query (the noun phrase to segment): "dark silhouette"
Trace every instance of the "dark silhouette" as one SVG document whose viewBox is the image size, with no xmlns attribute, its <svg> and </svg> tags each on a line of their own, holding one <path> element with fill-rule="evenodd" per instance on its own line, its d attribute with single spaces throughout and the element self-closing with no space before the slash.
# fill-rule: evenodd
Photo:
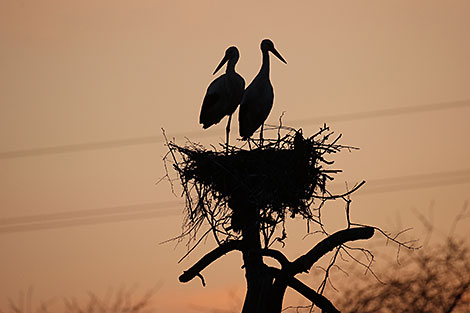
<svg viewBox="0 0 470 313">
<path fill-rule="evenodd" d="M 305 138 L 301 130 L 279 126 L 276 139 L 263 139 L 263 126 L 272 108 L 274 97 L 273 89 L 269 77 L 269 51 L 283 62 L 287 63 L 275 48 L 271 40 L 266 39 L 261 42 L 263 61 L 260 71 L 245 91 L 240 103 L 239 128 L 241 138 L 249 141 L 249 150 L 227 145 L 231 116 L 239 101 L 238 97 L 243 80 L 234 70 L 238 57 L 238 50 L 234 47 L 229 48 L 215 72 L 228 60 L 227 73 L 214 81 L 209 87 L 202 107 L 200 120 L 205 128 L 220 121 L 226 115 L 230 115 L 227 127 L 227 142 L 225 152 L 206 150 L 202 145 L 190 143 L 186 146 L 179 146 L 172 142 L 167 142 L 172 165 L 180 178 L 186 205 L 186 214 L 182 235 L 175 239 L 189 238 L 189 250 L 183 259 L 209 234 L 213 235 L 218 247 L 208 253 L 178 278 L 182 282 L 187 282 L 198 276 L 206 284 L 200 272 L 229 251 L 239 250 L 242 254 L 247 287 L 242 313 L 280 313 L 286 289 L 290 287 L 297 291 L 326 313 L 338 313 L 338 309 L 322 294 L 331 268 L 335 265 L 337 256 L 342 252 L 353 260 L 370 270 L 370 264 L 363 263 L 351 254 L 354 250 L 363 253 L 368 259 L 373 256 L 370 251 L 360 248 L 352 248 L 344 244 L 353 241 L 372 238 L 375 227 L 352 223 L 349 215 L 350 195 L 363 185 L 364 181 L 342 195 L 332 195 L 325 186 L 340 170 L 328 169 L 333 163 L 325 158 L 343 149 L 355 149 L 337 144 L 341 136 L 331 140 L 332 133 L 325 124 L 315 135 Z M 306 221 L 308 234 L 314 226 L 314 233 L 321 233 L 326 237 L 303 255 L 291 262 L 282 252 L 271 248 L 272 244 L 277 241 L 282 243 L 287 237 L 285 220 L 299 216 Z M 321 218 L 321 210 L 327 200 L 343 199 L 346 204 L 346 228 L 331 234 L 327 232 Z M 325 277 L 318 291 L 313 290 L 294 276 L 308 271 L 321 257 L 334 250 L 334 254 L 325 272 Z M 279 267 L 269 266 L 264 262 L 264 257 L 271 257 L 279 263 Z M 261 126 L 259 142 L 249 138 Z M 405 247 L 409 247 L 381 231 L 389 240 Z M 256 149 L 251 149 L 250 141 L 256 143 Z M 168 173 L 166 177 L 172 182 Z"/>
<path fill-rule="evenodd" d="M 272 108 L 274 97 L 273 87 L 272 86 L 269 78 L 270 70 L 269 52 L 271 52 L 283 62 L 288 64 L 275 48 L 273 42 L 268 39 L 264 39 L 261 43 L 260 47 L 262 52 L 262 65 L 258 74 L 246 89 L 240 104 L 239 119 L 239 130 L 240 136 L 244 139 L 250 138 L 257 129 L 261 126 L 260 138 L 263 138 L 263 125 L 269 114 Z"/>
<path fill-rule="evenodd" d="M 457 313 L 470 312 L 470 246 L 467 238 L 465 241 L 450 237 L 442 244 L 423 247 L 419 252 L 400 257 L 400 263 L 394 262 L 382 273 L 381 282 L 367 280 L 362 273 L 357 273 L 354 279 L 356 283 L 354 287 L 350 286 L 338 296 L 338 303 L 346 312 L 357 313 L 389 312 L 402 313 L 412 312 L 429 313 Z"/>
<path fill-rule="evenodd" d="M 241 251 L 247 286 L 242 313 L 281 313 L 286 287 L 294 289 L 325 312 L 340 312 L 322 293 L 328 280 L 330 269 L 336 265 L 338 255 L 350 258 L 371 271 L 369 264 L 360 261 L 354 253 L 358 252 L 372 259 L 372 253 L 368 250 L 347 245 L 353 241 L 371 238 L 376 230 L 401 247 L 412 248 L 377 228 L 351 222 L 349 196 L 366 182 L 362 182 L 343 194 L 333 195 L 327 191 L 327 184 L 339 170 L 329 169 L 333 162 L 327 160 L 327 156 L 343 149 L 355 149 L 337 144 L 340 136 L 330 140 L 332 133 L 326 126 L 312 136 L 305 139 L 301 130 L 288 129 L 287 134 L 279 127 L 277 139 L 265 139 L 265 145 L 257 143 L 257 148 L 248 150 L 231 146 L 229 151 L 210 151 L 200 145 L 191 143 L 182 147 L 168 141 L 170 162 L 180 178 L 186 203 L 186 214 L 182 235 L 176 239 L 189 238 L 189 251 L 183 259 L 211 234 L 218 246 L 203 257 L 179 277 L 180 282 L 187 282 L 198 276 L 205 285 L 201 272 L 219 258 L 231 251 Z M 282 242 L 287 236 L 285 221 L 289 218 L 301 217 L 307 222 L 307 233 L 324 234 L 324 239 L 291 262 L 281 251 L 272 248 L 273 242 Z M 327 232 L 321 217 L 321 211 L 328 200 L 345 200 L 345 229 L 332 233 Z M 329 252 L 333 252 L 322 283 L 317 291 L 295 278 L 299 274 L 308 272 L 317 261 Z M 269 266 L 263 261 L 267 257 L 277 260 L 279 266 Z"/>
<path fill-rule="evenodd" d="M 57 299 L 43 300 L 39 301 L 39 305 L 33 305 L 33 287 L 28 288 L 26 292 L 21 291 L 18 300 L 8 298 L 8 302 L 9 306 L 4 309 L 0 309 L 0 313 L 51 313 L 55 312 L 74 313 L 145 313 L 156 312 L 152 307 L 152 298 L 156 293 L 159 288 L 157 286 L 142 294 L 136 294 L 135 288 L 130 288 L 122 287 L 114 291 L 111 288 L 104 297 L 100 297 L 89 291 L 88 294 L 88 299 L 77 300 L 75 297 L 69 297 L 63 298 L 63 307 L 60 309 L 57 308 Z"/>
<path fill-rule="evenodd" d="M 225 55 L 217 67 L 213 74 L 216 74 L 221 67 L 227 62 L 226 73 L 214 80 L 209 86 L 206 92 L 201 109 L 199 122 L 203 125 L 204 130 L 205 129 L 220 122 L 222 118 L 227 115 L 229 116 L 226 128 L 226 141 L 227 147 L 229 142 L 229 134 L 232 115 L 237 108 L 242 98 L 245 85 L 245 81 L 239 74 L 235 72 L 235 66 L 239 59 L 239 51 L 235 46 L 231 46 L 226 50 Z"/>
</svg>

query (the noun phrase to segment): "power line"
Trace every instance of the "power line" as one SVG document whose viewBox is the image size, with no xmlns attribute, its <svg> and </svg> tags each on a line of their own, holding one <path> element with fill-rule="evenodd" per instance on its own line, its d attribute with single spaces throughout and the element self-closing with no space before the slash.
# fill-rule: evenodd
<svg viewBox="0 0 470 313">
<path fill-rule="evenodd" d="M 470 106 L 470 100 L 461 100 L 463 101 L 458 101 L 434 103 L 423 105 L 411 106 L 378 110 L 362 112 L 339 114 L 313 118 L 309 118 L 294 120 L 290 123 L 295 124 L 308 124 L 318 122 L 322 123 L 326 121 L 330 122 L 333 121 L 348 121 L 364 119 L 368 119 L 382 117 L 403 115 L 445 110 L 464 108 Z"/>
<path fill-rule="evenodd" d="M 183 203 L 180 201 L 161 201 L 163 202 L 146 203 L 133 205 L 117 206 L 109 207 L 105 208 L 78 210 L 63 212 L 40 214 L 24 216 L 20 216 L 0 219 L 0 227 L 19 224 L 30 223 L 35 223 L 77 218 L 84 218 L 102 216 L 106 216 L 123 214 L 134 213 L 142 213 L 165 209 L 171 208 Z"/>
<path fill-rule="evenodd" d="M 62 220 L 39 223 L 27 224 L 13 225 L 4 227 L 0 227 L 0 234 L 30 231 L 61 228 L 65 228 L 75 226 L 83 226 L 88 225 L 109 223 L 122 222 L 134 220 L 143 220 L 173 216 L 179 215 L 172 211 L 164 211 L 160 212 L 144 212 L 132 214 L 124 214 L 109 216 L 104 216 L 84 218 L 66 220 Z"/>
<path fill-rule="evenodd" d="M 0 234 L 60 228 L 98 224 L 120 222 L 126 221 L 168 217 L 182 214 L 169 209 L 171 207 L 176 208 L 182 203 L 178 201 L 165 202 L 149 204 L 115 207 L 92 210 L 80 210 L 69 212 L 46 214 L 17 217 L 0 220 Z"/>
<path fill-rule="evenodd" d="M 6 159 L 26 157 L 54 154 L 68 153 L 92 150 L 97 150 L 130 146 L 150 144 L 158 143 L 163 141 L 162 136 L 148 136 L 144 137 L 140 137 L 116 140 L 91 142 L 79 144 L 62 145 L 58 146 L 52 146 L 40 148 L 26 149 L 9 151 L 0 153 L 0 159 Z"/>
<path fill-rule="evenodd" d="M 396 191 L 411 190 L 453 185 L 469 183 L 470 181 L 470 169 L 461 169 L 461 170 L 442 172 L 430 173 L 387 178 L 368 180 L 366 185 L 357 191 L 355 195 L 366 195 L 376 193 L 392 192 Z"/>
<path fill-rule="evenodd" d="M 68 153 L 91 150 L 99 150 L 113 148 L 160 143 L 164 142 L 163 136 L 146 136 L 116 140 L 100 141 L 77 144 L 63 145 L 29 149 L 22 149 L 3 152 L 0 152 L 0 159 L 7 159 L 38 156 L 54 154 Z M 338 121 L 347 121 L 376 118 L 390 116 L 395 116 L 445 110 L 464 108 L 470 106 L 470 100 L 436 103 L 431 104 L 379 110 L 325 116 L 293 120 L 286 123 L 292 125 L 320 123 Z M 181 138 L 194 136 L 195 138 L 217 136 L 218 132 L 213 129 L 202 131 L 202 130 L 180 133 L 176 133 L 173 137 Z"/>
<path fill-rule="evenodd" d="M 10 233 L 41 230 L 108 223 L 121 222 L 133 220 L 139 220 L 154 219 L 172 216 L 176 216 L 182 214 L 169 208 L 179 208 L 183 207 L 182 201 L 166 201 L 164 202 L 150 203 L 127 206 L 120 206 L 97 209 L 79 210 L 68 212 L 42 214 L 8 218 L 0 220 L 0 235 Z M 470 169 L 462 169 L 462 170 L 395 177 L 371 180 L 362 188 L 357 191 L 357 195 L 365 195 L 377 193 L 392 192 L 400 191 L 470 183 Z M 337 185 L 332 188 L 338 187 L 338 183 Z"/>
</svg>

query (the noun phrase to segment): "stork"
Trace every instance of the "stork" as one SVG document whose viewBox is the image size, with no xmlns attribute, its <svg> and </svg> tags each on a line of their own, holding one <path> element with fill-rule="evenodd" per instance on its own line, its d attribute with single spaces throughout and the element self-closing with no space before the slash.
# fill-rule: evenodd
<svg viewBox="0 0 470 313">
<path fill-rule="evenodd" d="M 270 63 L 269 52 L 271 52 L 284 63 L 288 64 L 275 48 L 273 42 L 268 39 L 264 39 L 261 43 L 260 47 L 262 52 L 262 65 L 260 71 L 250 84 L 246 89 L 240 104 L 239 119 L 239 132 L 242 139 L 246 140 L 250 138 L 257 129 L 261 126 L 260 139 L 262 145 L 263 133 L 263 126 L 272 108 L 274 97 L 273 87 L 272 86 L 269 78 L 270 70 Z"/>
<path fill-rule="evenodd" d="M 239 51 L 235 46 L 231 46 L 226 50 L 225 55 L 213 73 L 214 76 L 224 64 L 227 62 L 226 73 L 215 79 L 208 87 L 202 104 L 199 121 L 205 129 L 220 122 L 227 114 L 229 116 L 226 128 L 226 138 L 227 150 L 228 150 L 230 126 L 232 115 L 237 108 L 242 98 L 245 85 L 245 81 L 239 74 L 235 72 L 235 66 L 239 59 Z"/>
</svg>

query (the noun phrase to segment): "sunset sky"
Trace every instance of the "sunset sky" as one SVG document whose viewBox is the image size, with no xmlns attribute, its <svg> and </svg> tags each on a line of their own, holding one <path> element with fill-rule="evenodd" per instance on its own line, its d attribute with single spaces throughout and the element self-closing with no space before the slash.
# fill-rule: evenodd
<svg viewBox="0 0 470 313">
<path fill-rule="evenodd" d="M 33 286 L 36 301 L 86 295 L 89 290 L 104 295 L 109 288 L 137 285 L 141 291 L 158 286 L 154 299 L 159 312 L 198 312 L 202 309 L 233 305 L 234 297 L 242 301 L 245 287 L 240 255 L 234 254 L 225 257 L 203 272 L 208 286 L 204 289 L 198 280 L 181 285 L 176 278 L 215 245 L 211 239 L 181 264 L 177 263 L 187 247 L 159 243 L 180 234 L 183 208 L 181 199 L 173 195 L 167 182 L 156 183 L 165 174 L 162 159 L 166 152 L 161 129 L 182 145 L 187 137 L 199 143 L 216 145 L 224 140 L 225 121 L 206 131 L 198 124 L 199 111 L 207 86 L 215 78 L 212 74 L 228 46 L 237 45 L 241 54 L 237 70 L 248 84 L 259 70 L 261 59 L 259 44 L 264 37 L 271 39 L 288 64 L 271 57 L 271 78 L 276 98 L 268 123 L 275 124 L 284 111 L 284 124 L 303 128 L 305 134 L 313 134 L 325 122 L 337 133 L 343 134 L 342 143 L 361 148 L 357 151 L 337 154 L 335 167 L 345 170 L 335 181 L 336 187 L 367 180 L 367 184 L 353 198 L 353 219 L 392 231 L 413 227 L 410 237 L 424 236 L 417 212 L 427 216 L 441 230 L 433 234 L 436 241 L 449 232 L 453 220 L 470 197 L 470 1 L 230 1 L 1 0 L 0 9 L 0 310 L 7 306 L 7 297 L 17 297 L 20 290 Z M 304 227 L 292 229 L 285 253 L 290 259 L 309 249 L 316 240 L 295 241 L 303 236 Z M 344 226 L 341 203 L 328 210 L 331 232 Z M 456 233 L 469 236 L 469 218 L 457 226 Z M 236 143 L 238 110 L 233 118 L 231 141 Z"/>
</svg>

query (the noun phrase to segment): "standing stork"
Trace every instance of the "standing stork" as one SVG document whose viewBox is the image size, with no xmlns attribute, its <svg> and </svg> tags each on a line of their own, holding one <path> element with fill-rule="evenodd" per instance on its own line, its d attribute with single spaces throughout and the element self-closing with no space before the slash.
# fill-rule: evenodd
<svg viewBox="0 0 470 313">
<path fill-rule="evenodd" d="M 263 131 L 263 126 L 272 108 L 274 97 L 273 87 L 272 87 L 269 76 L 270 72 L 270 63 L 269 52 L 271 52 L 284 63 L 288 64 L 275 48 L 273 42 L 268 39 L 264 39 L 261 43 L 260 47 L 262 52 L 262 65 L 260 71 L 247 88 L 240 103 L 239 120 L 239 132 L 242 139 L 246 140 L 250 138 L 257 129 L 261 126 L 260 139 L 262 145 Z"/>
<path fill-rule="evenodd" d="M 232 115 L 237 108 L 242 98 L 244 92 L 245 82 L 243 78 L 239 74 L 235 72 L 235 66 L 239 59 L 239 51 L 235 46 L 231 46 L 226 50 L 225 55 L 215 70 L 213 74 L 216 74 L 223 65 L 227 62 L 226 73 L 217 78 L 208 87 L 202 104 L 199 121 L 203 126 L 204 129 L 218 123 L 227 115 L 229 116 L 226 128 L 226 140 L 227 148 L 228 150 L 230 126 Z"/>
</svg>

